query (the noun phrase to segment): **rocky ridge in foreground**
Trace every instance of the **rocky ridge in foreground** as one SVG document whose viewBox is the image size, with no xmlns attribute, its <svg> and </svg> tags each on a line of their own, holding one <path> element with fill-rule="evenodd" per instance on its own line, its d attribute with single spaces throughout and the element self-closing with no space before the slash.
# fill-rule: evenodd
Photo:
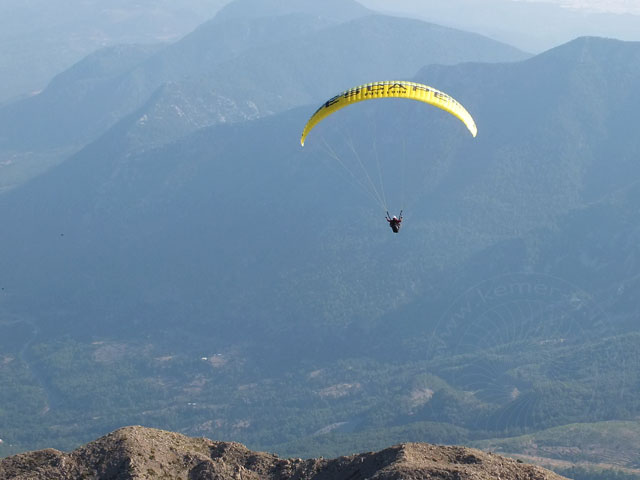
<svg viewBox="0 0 640 480">
<path fill-rule="evenodd" d="M 0 461 L 0 480 L 11 479 L 22 480 L 92 479 L 101 480 L 160 479 L 217 480 L 227 479 L 250 480 L 330 480 L 386 479 L 423 480 L 435 479 L 444 480 L 561 480 L 565 478 L 547 470 L 493 454 L 463 447 L 438 446 L 414 443 L 402 444 L 374 453 L 366 453 L 331 459 L 284 459 L 272 454 L 251 451 L 239 443 L 218 442 L 203 438 L 191 438 L 180 434 L 135 426 L 117 430 L 70 453 L 49 449 L 15 455 Z"/>
</svg>

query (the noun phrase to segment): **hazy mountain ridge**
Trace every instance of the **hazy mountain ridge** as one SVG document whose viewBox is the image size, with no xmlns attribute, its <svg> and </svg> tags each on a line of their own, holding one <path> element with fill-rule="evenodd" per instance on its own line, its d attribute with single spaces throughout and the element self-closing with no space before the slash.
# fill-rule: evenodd
<svg viewBox="0 0 640 480">
<path fill-rule="evenodd" d="M 530 52 L 537 53 L 567 42 L 576 37 L 589 35 L 635 41 L 639 40 L 640 16 L 636 15 L 586 11 L 582 9 L 570 9 L 542 1 L 487 0 L 481 3 L 470 0 L 455 0 L 445 3 L 434 0 L 401 0 L 391 5 L 381 0 L 362 0 L 363 4 L 384 13 L 408 16 L 482 34 Z"/>
<path fill-rule="evenodd" d="M 415 21 L 371 16 L 350 20 L 355 14 L 346 13 L 329 17 L 317 15 L 317 9 L 310 3 L 294 9 L 299 12 L 285 15 L 221 21 L 215 18 L 174 44 L 163 47 L 118 47 L 98 52 L 55 78 L 40 95 L 0 108 L 0 145 L 14 178 L 26 177 L 19 164 L 37 165 L 39 156 L 52 156 L 62 151 L 77 150 L 132 113 L 143 120 L 132 133 L 138 146 L 160 144 L 216 122 L 240 121 L 270 114 L 321 99 L 353 84 L 397 75 L 409 76 L 427 63 L 455 63 L 468 60 L 489 61 L 520 59 L 527 55 L 510 47 L 476 36 Z M 400 55 L 387 38 L 398 37 L 403 46 Z M 338 75 L 327 73 L 338 65 Z M 241 2 L 236 8 L 247 9 Z M 58 154 L 61 162 L 65 155 Z"/>
<path fill-rule="evenodd" d="M 144 47 L 144 51 L 149 51 L 153 54 L 134 57 L 133 61 L 123 57 L 115 66 L 114 70 L 103 70 L 104 58 L 110 59 L 120 56 L 125 47 L 116 47 L 98 52 L 55 78 L 44 92 L 39 95 L 8 106 L 1 111 L 5 145 L 9 148 L 27 148 L 45 144 L 42 146 L 87 142 L 99 135 L 125 115 L 130 114 L 147 102 L 153 93 L 164 84 L 189 79 L 199 79 L 211 73 L 218 63 L 229 58 L 229 54 L 219 54 L 214 47 L 227 37 L 229 31 L 242 31 L 247 36 L 247 29 L 238 29 L 238 22 L 220 25 L 209 22 L 207 28 L 202 27 L 176 44 L 168 47 Z M 272 33 L 271 29 L 283 30 L 282 24 L 269 21 L 270 28 L 256 28 L 264 33 L 259 38 L 235 43 L 239 52 L 256 42 L 263 43 Z M 38 129 L 26 128 L 35 120 L 43 121 L 45 125 Z M 300 19 L 291 20 L 296 32 Z M 203 48 L 203 42 L 212 42 L 212 48 Z M 52 105 L 47 99 L 53 99 L 56 103 Z M 47 136 L 38 138 L 38 134 Z"/>
<path fill-rule="evenodd" d="M 213 16 L 218 8 L 224 4 L 226 0 L 187 0 L 178 7 L 171 1 L 144 1 L 133 4 L 121 1 L 110 2 L 107 6 L 95 1 L 70 1 L 55 7 L 45 0 L 36 0 L 31 2 L 16 3 L 7 1 L 0 4 L 0 17 L 2 21 L 0 32 L 0 68 L 2 72 L 0 86 L 0 104 L 29 95 L 43 89 L 53 76 L 61 72 L 97 49 L 116 44 L 129 43 L 151 43 L 175 41 L 202 22 Z"/>
<path fill-rule="evenodd" d="M 123 81 L 123 77 L 142 61 L 160 50 L 159 46 L 117 46 L 98 51 L 80 62 L 67 71 L 54 78 L 49 87 L 40 94 L 7 106 L 0 110 L 0 119 L 3 133 L 1 141 L 5 151 L 44 150 L 48 148 L 57 148 L 82 145 L 109 127 L 119 118 L 128 112 L 124 104 L 139 100 L 142 93 L 136 83 Z"/>
<path fill-rule="evenodd" d="M 327 10 L 316 8 L 312 2 L 299 2 L 294 5 L 281 5 L 272 13 L 263 17 L 250 16 L 255 6 L 233 1 L 221 14 L 222 21 L 215 17 L 173 44 L 142 47 L 148 50 L 155 49 L 161 51 L 146 62 L 141 58 L 135 71 L 124 57 L 118 66 L 123 74 L 132 69 L 128 79 L 115 78 L 110 81 L 127 83 L 128 88 L 118 88 L 117 82 L 111 87 L 120 94 L 129 93 L 130 87 L 139 84 L 144 96 L 136 102 L 129 94 L 120 99 L 111 98 L 112 106 L 128 105 L 129 111 L 136 108 L 158 87 L 166 82 L 173 82 L 187 78 L 198 78 L 206 75 L 218 64 L 237 55 L 247 48 L 258 45 L 267 45 L 324 27 L 331 24 L 353 18 L 356 11 L 363 15 L 369 12 L 354 2 L 349 15 L 343 8 L 330 19 L 317 13 Z M 123 48 L 141 48 L 120 46 L 91 55 L 66 71 L 56 76 L 46 92 L 51 97 L 58 97 L 74 82 L 86 83 L 82 75 L 89 75 L 99 78 L 104 76 L 97 67 L 107 58 L 114 58 L 113 51 L 121 55 Z M 70 105 L 87 100 L 81 94 L 75 99 L 62 95 Z M 104 92 L 97 90 L 91 100 L 99 99 Z M 64 108 L 58 107 L 56 115 L 64 115 Z M 20 109 L 20 102 L 11 108 Z M 226 12 L 230 10 L 237 13 L 230 15 Z M 288 21 L 280 18 L 289 16 Z M 11 126 L 11 122 L 7 120 L 7 126 Z M 17 128 L 12 137 L 16 137 Z"/>
<path fill-rule="evenodd" d="M 139 427 L 127 427 L 116 431 L 68 454 L 53 450 L 25 453 L 0 461 L 0 479 L 48 479 L 79 477 L 95 479 L 121 478 L 125 479 L 162 477 L 209 479 L 244 477 L 260 479 L 350 479 L 354 478 L 389 479 L 424 479 L 450 477 L 460 479 L 493 480 L 498 477 L 507 480 L 560 480 L 564 478 L 544 469 L 468 448 L 434 446 L 426 444 L 403 444 L 375 453 L 368 453 L 333 459 L 283 459 L 271 454 L 251 451 L 237 443 L 216 442 L 203 438 L 190 438 L 170 432 Z"/>
<path fill-rule="evenodd" d="M 239 18 L 250 19 L 254 18 L 278 16 L 285 14 L 297 14 L 301 13 L 329 18 L 334 21 L 343 22 L 362 16 L 369 15 L 372 11 L 364 7 L 360 3 L 353 0 L 327 0 L 320 4 L 311 0 L 279 0 L 267 2 L 256 0 L 237 0 L 228 4 L 220 10 L 216 16 L 216 21 L 225 22 Z"/>
<path fill-rule="evenodd" d="M 178 88 L 188 94 L 179 105 L 180 114 L 175 109 L 173 118 L 186 127 L 180 131 L 183 135 L 193 130 L 195 125 L 201 127 L 234 118 L 234 114 L 230 115 L 215 111 L 208 112 L 204 109 L 190 109 L 189 105 L 203 104 L 213 84 L 213 92 L 221 97 L 225 103 L 238 105 L 237 118 L 246 119 L 269 115 L 326 98 L 355 84 L 368 82 L 373 78 L 410 78 L 416 70 L 416 66 L 429 63 L 450 64 L 467 61 L 494 61 L 517 60 L 527 56 L 521 52 L 480 37 L 468 36 L 464 33 L 416 21 L 387 18 L 380 16 L 367 16 L 322 29 L 271 45 L 252 48 L 236 58 L 222 63 L 206 82 L 183 82 Z M 154 144 L 155 138 L 168 139 L 175 138 L 175 131 L 170 122 L 163 128 L 164 118 L 157 122 L 160 133 L 150 135 L 142 129 L 136 134 Z M 334 66 L 340 66 L 336 75 Z M 396 38 L 390 43 L 386 38 Z"/>
<path fill-rule="evenodd" d="M 119 118 L 136 110 L 163 84 L 181 82 L 199 87 L 186 102 L 197 105 L 199 92 L 213 90 L 235 102 L 250 100 L 258 106 L 260 114 L 264 115 L 321 99 L 335 90 L 376 76 L 387 77 L 392 74 L 408 76 L 427 63 L 454 63 L 471 60 L 499 60 L 523 58 L 524 54 L 489 40 L 416 21 L 377 17 L 367 17 L 333 29 L 324 17 L 303 17 L 299 15 L 281 16 L 223 22 L 213 20 L 175 44 L 163 49 L 123 75 L 100 80 L 92 95 L 90 90 L 84 95 L 69 85 L 86 83 L 84 66 L 92 64 L 89 60 L 59 76 L 43 94 L 0 111 L 6 148 L 27 148 L 39 143 L 58 145 L 86 141 L 114 123 Z M 43 119 L 48 131 L 55 126 L 54 132 L 38 142 L 37 133 L 46 129 L 26 128 L 32 118 Z M 386 38 L 398 37 L 405 45 L 400 56 Z M 228 52 L 225 46 L 230 38 L 238 38 L 238 31 L 243 40 L 234 42 L 234 48 Z M 327 74 L 328 66 L 341 65 L 341 70 L 337 76 Z M 46 98 L 64 99 L 63 103 L 53 106 L 46 102 Z M 98 64 L 111 51 L 96 55 Z M 362 43 L 361 38 L 369 39 L 370 44 Z M 92 76 L 102 77 L 98 72 L 90 72 Z M 210 123 L 215 123 L 217 115 L 213 115 Z M 103 118 L 110 119 L 110 124 L 104 124 Z M 394 64 L 381 66 L 393 59 Z M 24 131 L 32 131 L 31 135 L 25 136 Z"/>
</svg>

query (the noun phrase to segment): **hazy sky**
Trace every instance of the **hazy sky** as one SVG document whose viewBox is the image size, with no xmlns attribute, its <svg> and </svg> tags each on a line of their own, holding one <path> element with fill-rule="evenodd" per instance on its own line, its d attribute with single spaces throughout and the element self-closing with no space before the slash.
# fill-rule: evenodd
<svg viewBox="0 0 640 480">
<path fill-rule="evenodd" d="M 566 7 L 591 11 L 601 12 L 624 13 L 640 14 L 640 0 L 512 0 L 515 1 L 540 2 L 551 3 Z"/>
<path fill-rule="evenodd" d="M 457 0 L 449 0 L 445 2 L 438 0 L 396 0 L 392 2 L 385 0 L 359 0 L 362 4 L 380 11 L 419 18 L 429 22 L 482 34 L 535 54 L 582 36 L 595 36 L 640 41 L 640 0 Z"/>
<path fill-rule="evenodd" d="M 125 0 L 111 0 L 105 3 L 98 0 L 32 0 L 21 2 L 14 0 L 0 0 L 0 103 L 41 90 L 53 76 L 102 46 L 118 43 L 146 43 L 158 41 L 174 41 L 214 15 L 218 8 L 232 0 L 139 0 L 132 3 Z M 482 34 L 512 45 L 530 53 L 538 53 L 584 35 L 610 37 L 626 40 L 640 40 L 640 0 L 356 0 L 364 5 L 383 12 L 416 17 L 426 21 Z M 635 15 L 612 15 L 623 12 Z M 610 14 L 597 15 L 593 12 Z"/>
</svg>

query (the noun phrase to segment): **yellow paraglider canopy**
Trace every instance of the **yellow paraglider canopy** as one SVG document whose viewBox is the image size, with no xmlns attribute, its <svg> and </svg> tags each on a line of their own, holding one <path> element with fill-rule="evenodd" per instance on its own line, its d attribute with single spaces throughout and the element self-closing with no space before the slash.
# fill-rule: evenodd
<svg viewBox="0 0 640 480">
<path fill-rule="evenodd" d="M 424 102 L 442 109 L 453 115 L 463 122 L 474 138 L 477 134 L 477 127 L 469 112 L 458 102 L 447 94 L 431 87 L 417 83 L 401 81 L 382 81 L 363 85 L 352 88 L 330 99 L 321 106 L 311 117 L 304 128 L 301 138 L 301 145 L 304 146 L 306 137 L 313 128 L 323 119 L 346 106 L 366 100 L 381 98 L 406 98 Z"/>
</svg>

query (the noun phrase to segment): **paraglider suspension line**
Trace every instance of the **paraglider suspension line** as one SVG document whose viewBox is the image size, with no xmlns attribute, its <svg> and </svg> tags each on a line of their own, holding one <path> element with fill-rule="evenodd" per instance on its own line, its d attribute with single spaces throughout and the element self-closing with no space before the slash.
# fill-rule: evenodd
<svg viewBox="0 0 640 480">
<path fill-rule="evenodd" d="M 388 209 L 384 195 L 379 192 L 374 183 L 370 175 L 355 147 L 350 136 L 347 142 L 353 154 L 357 160 L 367 180 L 370 187 L 382 209 L 386 211 Z"/>
<path fill-rule="evenodd" d="M 380 190 L 382 195 L 382 199 L 386 210 L 388 209 L 388 203 L 386 197 L 384 186 L 382 171 L 380 159 L 377 147 L 377 125 L 374 121 L 373 125 L 374 135 L 373 145 L 374 155 L 376 159 L 377 168 L 380 186 Z"/>
<path fill-rule="evenodd" d="M 385 210 L 386 210 L 384 203 L 375 189 L 368 188 L 366 184 L 352 171 L 338 154 L 333 150 L 324 137 L 322 137 L 322 141 L 324 145 L 325 153 L 330 157 L 337 161 L 340 166 L 347 172 L 353 182 L 358 186 L 364 190 L 367 194 L 371 196 L 374 201 Z"/>
</svg>

